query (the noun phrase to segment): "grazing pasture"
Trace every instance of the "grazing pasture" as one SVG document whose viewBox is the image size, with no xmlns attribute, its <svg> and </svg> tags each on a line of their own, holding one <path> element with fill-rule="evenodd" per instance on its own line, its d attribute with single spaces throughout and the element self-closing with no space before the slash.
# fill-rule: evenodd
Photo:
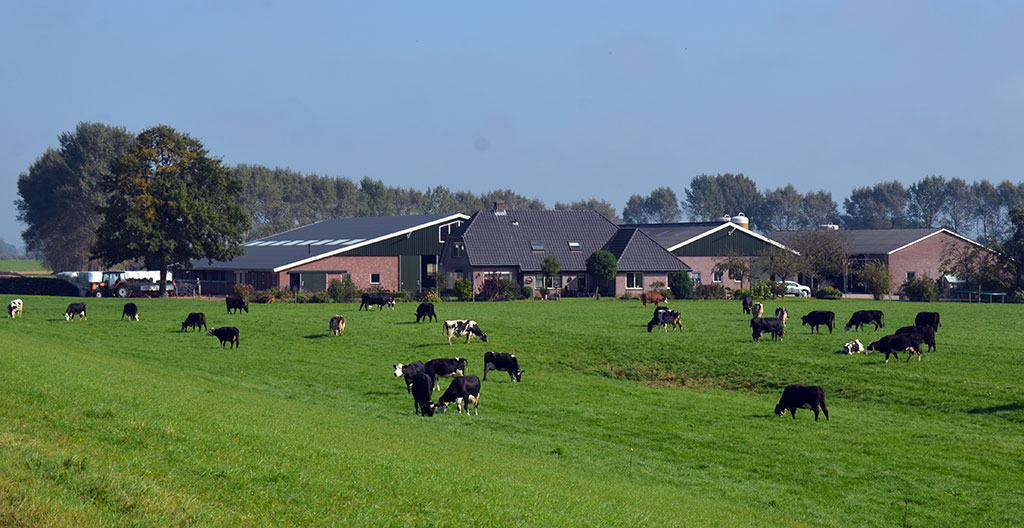
<svg viewBox="0 0 1024 528">
<path fill-rule="evenodd" d="M 565 299 L 558 302 L 437 303 L 439 319 L 473 318 L 486 330 L 490 341 L 448 344 L 440 323 L 414 324 L 415 303 L 400 303 L 394 311 L 362 311 L 354 304 L 252 305 L 246 316 L 224 315 L 223 300 L 137 299 L 142 321 L 120 325 L 123 300 L 89 299 L 89 319 L 66 324 L 62 313 L 72 298 L 21 296 L 30 308 L 22 319 L 0 321 L 0 526 L 903 526 L 962 526 L 1011 526 L 1024 517 L 1024 369 L 1020 306 L 789 299 L 765 303 L 769 313 L 782 303 L 792 317 L 784 340 L 751 342 L 749 318 L 731 301 L 671 301 L 682 314 L 683 332 L 647 333 L 651 312 L 636 301 Z M 482 376 L 485 351 L 514 353 L 528 374 L 520 384 L 496 375 L 481 385 L 479 417 L 451 413 L 417 417 L 403 380 L 394 376 L 394 364 L 456 356 L 467 358 L 469 374 Z M 792 321 L 813 310 L 832 310 L 840 321 L 861 309 L 882 309 L 888 329 L 909 325 L 921 309 L 942 313 L 941 347 L 919 361 L 885 363 L 882 354 L 839 354 L 845 341 L 879 339 L 886 330 L 816 334 Z M 772 412 L 785 386 L 797 383 L 825 388 L 831 420 L 814 422 L 811 411 L 776 419 Z M 237 325 L 248 345 L 226 350 L 200 332 L 180 332 L 181 322 L 189 312 L 206 312 L 209 326 Z M 346 316 L 346 334 L 335 338 L 322 323 L 334 313 Z"/>
</svg>

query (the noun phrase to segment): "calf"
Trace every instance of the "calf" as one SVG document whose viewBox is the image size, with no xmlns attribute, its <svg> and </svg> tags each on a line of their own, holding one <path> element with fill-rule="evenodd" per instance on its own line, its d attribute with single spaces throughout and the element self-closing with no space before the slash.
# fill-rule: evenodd
<svg viewBox="0 0 1024 528">
<path fill-rule="evenodd" d="M 772 334 L 772 340 L 782 340 L 784 332 L 784 326 L 779 318 L 752 318 L 751 323 L 753 341 L 758 342 L 763 333 L 767 332 Z"/>
<path fill-rule="evenodd" d="M 762 303 L 756 302 L 758 303 L 753 303 L 751 310 L 751 314 L 753 318 L 759 318 L 763 315 L 764 311 L 764 307 Z"/>
<path fill-rule="evenodd" d="M 23 317 L 23 303 L 22 299 L 18 298 L 13 300 L 9 302 L 8 308 L 9 318 Z"/>
<path fill-rule="evenodd" d="M 434 380 L 435 389 L 439 389 L 438 378 L 443 377 L 460 377 L 465 375 L 467 371 L 467 364 L 465 358 L 440 358 L 438 359 L 433 359 L 427 362 L 424 367 L 424 372 Z"/>
<path fill-rule="evenodd" d="M 346 321 L 345 317 L 335 314 L 329 319 L 329 329 L 333 334 L 334 336 L 338 336 L 342 335 L 345 329 L 345 325 Z"/>
<path fill-rule="evenodd" d="M 934 332 L 937 332 L 940 325 L 940 314 L 937 312 L 919 312 L 915 318 L 915 326 L 928 326 L 932 327 Z"/>
<path fill-rule="evenodd" d="M 829 421 L 829 414 L 825 402 L 824 390 L 818 386 L 808 386 L 795 384 L 787 386 L 784 390 L 783 394 L 775 408 L 775 415 L 780 417 L 785 415 L 786 410 L 788 409 L 795 421 L 795 413 L 798 408 L 810 409 L 813 410 L 816 422 L 819 417 L 819 407 Z"/>
<path fill-rule="evenodd" d="M 920 362 L 921 357 L 919 336 L 915 334 L 893 334 L 895 335 L 886 336 L 868 346 L 868 351 L 885 353 L 886 363 L 888 363 L 890 354 L 898 360 L 898 351 L 906 351 L 911 352 L 906 361 L 908 361 L 916 353 Z"/>
<path fill-rule="evenodd" d="M 87 319 L 86 308 L 86 304 L 81 302 L 69 304 L 64 314 L 66 321 L 72 321 L 76 315 L 79 316 L 79 319 Z"/>
<path fill-rule="evenodd" d="M 394 295 L 386 292 L 380 292 L 378 293 L 364 293 L 361 298 L 361 304 L 359 310 L 365 309 L 368 311 L 370 306 L 376 305 L 380 311 L 385 305 L 393 309 L 395 305 Z"/>
<path fill-rule="evenodd" d="M 912 334 L 917 336 L 921 342 L 929 346 L 929 352 L 932 352 L 936 348 L 935 341 L 935 329 L 931 326 L 926 325 L 924 326 L 908 326 L 897 329 L 896 334 Z"/>
<path fill-rule="evenodd" d="M 830 334 L 833 332 L 835 312 L 827 311 L 813 311 L 802 317 L 802 325 L 811 325 L 811 333 L 814 333 L 816 329 L 820 334 L 819 326 L 824 325 L 829 329 Z"/>
<path fill-rule="evenodd" d="M 235 327 L 220 327 L 208 331 L 206 335 L 209 336 L 216 336 L 220 341 L 222 348 L 224 348 L 226 343 L 230 343 L 233 348 L 240 346 L 239 339 L 239 330 Z"/>
<path fill-rule="evenodd" d="M 784 327 L 788 320 L 788 310 L 784 307 L 781 306 L 776 309 L 775 314 L 776 318 L 782 320 Z"/>
<path fill-rule="evenodd" d="M 395 370 L 394 375 L 397 377 L 404 376 L 407 387 L 407 392 L 410 392 L 413 384 L 413 379 L 416 375 L 425 373 L 425 366 L 423 362 L 419 361 L 416 361 L 407 365 L 399 364 L 394 365 Z"/>
<path fill-rule="evenodd" d="M 181 326 L 181 331 L 187 331 L 187 328 L 194 327 L 197 331 L 200 327 L 206 330 L 207 328 L 205 318 L 205 314 L 201 312 L 194 312 L 189 314 Z"/>
<path fill-rule="evenodd" d="M 863 310 L 854 312 L 846 326 L 844 330 L 849 331 L 852 327 L 861 330 L 865 324 L 874 324 L 876 332 L 880 328 L 884 328 L 883 319 L 883 312 L 879 310 Z"/>
<path fill-rule="evenodd" d="M 468 406 L 471 402 L 474 406 L 474 415 L 478 415 L 479 396 L 481 385 L 480 379 L 474 375 L 467 375 L 469 376 L 458 377 L 453 380 L 443 395 L 439 398 L 437 406 L 440 407 L 442 413 L 446 412 L 448 405 L 454 402 L 457 406 L 459 413 L 462 413 L 463 404 L 465 404 L 466 411 L 466 415 L 469 415 Z"/>
<path fill-rule="evenodd" d="M 238 296 L 227 296 L 226 299 L 227 312 L 231 314 L 233 309 L 235 312 L 239 312 L 243 309 L 247 314 L 249 311 L 249 303 L 242 298 Z"/>
<path fill-rule="evenodd" d="M 644 307 L 646 307 L 648 303 L 653 303 L 657 306 L 661 303 L 667 304 L 667 300 L 665 296 L 659 293 L 655 292 L 645 292 L 640 295 L 640 297 Z"/>
<path fill-rule="evenodd" d="M 752 308 L 753 302 L 752 298 L 748 296 L 744 296 L 741 301 L 744 314 L 751 314 L 751 310 Z"/>
<path fill-rule="evenodd" d="M 858 340 L 860 339 L 856 339 L 843 345 L 843 352 L 851 355 L 857 353 L 864 353 L 865 349 L 864 345 Z"/>
<path fill-rule="evenodd" d="M 674 330 L 682 330 L 681 325 L 681 312 L 674 310 L 670 310 L 665 307 L 656 308 L 651 321 L 648 324 L 648 332 L 652 331 L 653 327 L 658 326 L 662 327 L 663 331 L 667 330 L 667 326 L 671 324 Z"/>
<path fill-rule="evenodd" d="M 472 320 L 449 320 L 444 322 L 443 327 L 448 340 L 448 344 L 451 345 L 451 340 L 455 337 L 460 337 L 464 335 L 467 337 L 466 342 L 468 345 L 473 335 L 479 336 L 484 343 L 488 341 L 486 334 L 480 329 L 478 323 Z"/>
<path fill-rule="evenodd" d="M 139 321 L 138 308 L 136 304 L 132 302 L 129 302 L 124 305 L 122 315 L 122 321 L 126 315 L 130 320 Z"/>
<path fill-rule="evenodd" d="M 504 353 L 498 353 L 487 351 L 484 356 L 484 367 L 483 380 L 487 381 L 487 374 L 489 370 L 500 370 L 505 371 L 509 374 L 511 382 L 521 382 L 521 374 L 526 371 L 520 369 L 517 358 L 514 354 Z"/>
<path fill-rule="evenodd" d="M 429 375 L 422 373 L 418 373 L 412 377 L 412 381 L 410 385 L 410 391 L 414 398 L 414 405 L 415 413 L 425 417 L 434 415 L 435 405 L 432 400 L 433 387 L 434 383 Z"/>
<path fill-rule="evenodd" d="M 417 307 L 416 316 L 416 323 L 419 323 L 424 317 L 428 321 L 437 321 L 434 304 L 429 302 L 423 302 Z"/>
</svg>

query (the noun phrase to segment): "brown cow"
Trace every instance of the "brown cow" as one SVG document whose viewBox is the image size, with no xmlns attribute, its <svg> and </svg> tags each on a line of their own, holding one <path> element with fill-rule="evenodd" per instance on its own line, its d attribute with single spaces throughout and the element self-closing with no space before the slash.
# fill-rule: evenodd
<svg viewBox="0 0 1024 528">
<path fill-rule="evenodd" d="M 646 292 L 642 293 L 640 297 L 644 307 L 646 307 L 648 303 L 653 303 L 657 306 L 661 303 L 667 304 L 667 300 L 665 296 L 659 293 L 655 292 Z"/>
</svg>

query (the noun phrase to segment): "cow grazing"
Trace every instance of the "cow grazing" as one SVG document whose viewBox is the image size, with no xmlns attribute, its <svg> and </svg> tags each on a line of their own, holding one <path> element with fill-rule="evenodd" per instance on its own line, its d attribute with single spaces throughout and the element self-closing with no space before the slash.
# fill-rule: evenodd
<svg viewBox="0 0 1024 528">
<path fill-rule="evenodd" d="M 824 325 L 829 329 L 830 334 L 833 332 L 835 312 L 827 311 L 813 311 L 802 317 L 801 316 L 802 324 L 811 326 L 811 333 L 814 333 L 816 329 L 820 333 L 819 326 Z"/>
<path fill-rule="evenodd" d="M 429 302 L 423 302 L 417 307 L 416 316 L 416 323 L 418 323 L 425 318 L 428 322 L 431 321 L 437 322 L 437 318 L 434 304 Z"/>
<path fill-rule="evenodd" d="M 843 352 L 850 355 L 857 353 L 864 353 L 865 349 L 864 345 L 858 340 L 860 339 L 856 339 L 843 345 Z"/>
<path fill-rule="evenodd" d="M 433 359 L 425 363 L 424 368 L 424 372 L 433 379 L 435 388 L 439 389 L 438 379 L 441 377 L 457 377 L 464 376 L 467 371 L 467 363 L 465 358 L 440 358 Z"/>
<path fill-rule="evenodd" d="M 885 353 L 886 358 L 885 362 L 888 363 L 890 354 L 898 360 L 898 352 L 903 351 L 911 352 L 906 361 L 909 361 L 914 354 L 918 354 L 918 360 L 921 361 L 920 342 L 920 337 L 916 334 L 893 334 L 895 335 L 886 336 L 868 346 L 868 351 Z"/>
<path fill-rule="evenodd" d="M 772 340 L 782 340 L 784 332 L 784 326 L 779 318 L 752 318 L 750 323 L 752 331 L 753 342 L 758 342 L 763 333 L 772 333 Z"/>
<path fill-rule="evenodd" d="M 520 369 L 518 361 L 514 354 L 504 353 L 498 353 L 487 351 L 484 356 L 484 363 L 483 380 L 487 381 L 487 374 L 489 370 L 500 370 L 505 371 L 509 374 L 511 382 L 521 382 L 521 376 L 525 371 Z"/>
<path fill-rule="evenodd" d="M 779 306 L 775 311 L 775 316 L 781 320 L 782 320 L 784 327 L 787 323 L 788 319 L 788 311 L 785 307 Z"/>
<path fill-rule="evenodd" d="M 659 293 L 655 292 L 643 292 L 640 296 L 643 306 L 646 307 L 648 303 L 652 303 L 656 306 L 662 303 L 668 304 L 668 302 L 665 296 Z"/>
<path fill-rule="evenodd" d="M 415 413 L 425 417 L 434 415 L 435 405 L 432 400 L 433 387 L 434 383 L 430 376 L 424 373 L 418 373 L 413 376 L 410 386 L 410 390 L 414 398 L 414 405 Z"/>
<path fill-rule="evenodd" d="M 744 296 L 741 301 L 744 314 L 751 314 L 753 302 L 752 298 L 748 296 Z"/>
<path fill-rule="evenodd" d="M 849 331 L 852 327 L 861 330 L 865 324 L 874 324 L 876 332 L 880 328 L 884 328 L 883 319 L 883 312 L 879 310 L 862 310 L 854 312 L 846 326 L 844 330 Z"/>
<path fill-rule="evenodd" d="M 368 311 L 370 306 L 376 305 L 380 311 L 385 305 L 393 309 L 395 305 L 394 295 L 386 292 L 380 292 L 378 293 L 366 293 L 362 294 L 359 310 L 365 309 Z"/>
<path fill-rule="evenodd" d="M 235 327 L 220 327 L 208 331 L 206 335 L 209 336 L 216 336 L 219 340 L 223 349 L 226 343 L 230 343 L 232 348 L 240 346 L 239 339 L 239 330 Z"/>
<path fill-rule="evenodd" d="M 764 307 L 762 303 L 757 302 L 752 304 L 751 310 L 751 314 L 753 318 L 760 318 L 764 313 Z"/>
<path fill-rule="evenodd" d="M 416 375 L 425 373 L 425 366 L 423 362 L 419 361 L 415 361 L 407 365 L 401 363 L 394 365 L 395 370 L 394 375 L 397 377 L 404 377 L 407 388 L 407 392 L 411 392 L 413 383 L 413 379 Z"/>
<path fill-rule="evenodd" d="M 937 332 L 940 325 L 940 314 L 937 312 L 919 312 L 915 318 L 915 326 L 929 326 L 933 328 L 934 332 Z"/>
<path fill-rule="evenodd" d="M 334 314 L 329 321 L 329 329 L 333 334 L 334 336 L 338 336 L 342 335 L 345 329 L 345 325 L 346 319 L 342 315 Z"/>
<path fill-rule="evenodd" d="M 451 340 L 455 337 L 460 337 L 464 335 L 467 337 L 466 342 L 468 345 L 473 335 L 479 336 L 483 342 L 488 342 L 487 336 L 479 327 L 478 322 L 471 320 L 449 320 L 444 322 L 443 326 L 445 334 L 448 340 L 448 344 L 451 345 Z"/>
<path fill-rule="evenodd" d="M 899 334 L 911 334 L 915 335 L 919 338 L 921 343 L 928 344 L 930 353 L 936 349 L 935 338 L 935 331 L 933 327 L 928 325 L 923 326 L 907 326 L 899 329 L 894 333 Z"/>
<path fill-rule="evenodd" d="M 230 314 L 234 310 L 235 312 L 239 312 L 243 310 L 247 313 L 249 312 L 249 303 L 241 297 L 237 296 L 227 296 L 226 299 L 227 312 Z"/>
<path fill-rule="evenodd" d="M 663 331 L 667 330 L 667 326 L 671 324 L 674 330 L 682 330 L 681 323 L 681 312 L 674 310 L 670 310 L 665 307 L 659 307 L 655 309 L 652 319 L 648 324 L 648 332 L 652 331 L 653 327 L 660 326 Z"/>
<path fill-rule="evenodd" d="M 8 310 L 9 318 L 23 317 L 23 303 L 22 299 L 18 298 L 11 301 L 8 306 Z"/>
<path fill-rule="evenodd" d="M 205 314 L 201 312 L 194 312 L 188 314 L 185 321 L 181 324 L 181 331 L 187 331 L 187 328 L 194 327 L 197 331 L 200 327 L 205 330 L 207 329 L 205 317 Z"/>
<path fill-rule="evenodd" d="M 785 415 L 786 410 L 788 409 L 795 421 L 795 413 L 798 408 L 810 409 L 813 410 L 816 422 L 819 417 L 819 407 L 829 421 L 829 414 L 825 402 L 824 390 L 818 386 L 808 386 L 795 384 L 787 386 L 784 390 L 783 394 L 775 408 L 775 415 L 780 417 Z"/>
<path fill-rule="evenodd" d="M 65 320 L 69 321 L 73 320 L 76 315 L 79 316 L 79 319 L 87 319 L 86 304 L 81 302 L 69 304 L 64 314 Z"/>
<path fill-rule="evenodd" d="M 131 320 L 139 321 L 138 308 L 136 304 L 132 302 L 129 302 L 124 305 L 122 315 L 122 321 L 126 316 Z"/>
<path fill-rule="evenodd" d="M 471 402 L 474 406 L 474 415 L 478 415 L 479 398 L 481 385 L 480 379 L 475 374 L 454 378 L 447 389 L 439 399 L 437 406 L 440 407 L 442 413 L 446 412 L 447 408 L 450 403 L 456 403 L 460 415 L 464 404 L 466 409 L 466 416 L 470 415 L 468 407 Z"/>
</svg>

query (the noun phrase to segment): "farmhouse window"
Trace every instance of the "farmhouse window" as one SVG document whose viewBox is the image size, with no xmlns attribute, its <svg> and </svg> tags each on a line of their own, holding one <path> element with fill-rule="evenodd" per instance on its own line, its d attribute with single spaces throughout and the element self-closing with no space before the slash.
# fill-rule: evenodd
<svg viewBox="0 0 1024 528">
<path fill-rule="evenodd" d="M 643 289 L 643 273 L 625 273 L 626 289 Z"/>
<path fill-rule="evenodd" d="M 586 274 L 578 274 L 576 281 L 576 289 L 579 291 L 585 291 L 587 287 Z"/>
<path fill-rule="evenodd" d="M 912 280 L 915 278 L 916 274 L 916 272 L 912 271 L 910 271 L 906 273 L 906 280 Z"/>
<path fill-rule="evenodd" d="M 466 254 L 465 246 L 463 242 L 454 242 L 452 245 L 452 257 L 464 257 Z"/>
<path fill-rule="evenodd" d="M 721 283 L 723 280 L 723 274 L 720 272 L 717 272 L 713 273 L 713 282 L 716 283 Z"/>
<path fill-rule="evenodd" d="M 697 285 L 701 284 L 701 274 L 698 272 L 691 272 L 691 279 L 694 284 Z"/>
<path fill-rule="evenodd" d="M 371 274 L 370 283 L 373 285 L 379 285 L 381 281 L 380 280 L 380 274 L 378 273 L 373 273 L 375 274 Z"/>
<path fill-rule="evenodd" d="M 537 287 L 540 288 L 556 289 L 562 287 L 562 279 L 560 275 L 547 277 L 543 275 L 537 275 L 536 280 Z"/>
</svg>

